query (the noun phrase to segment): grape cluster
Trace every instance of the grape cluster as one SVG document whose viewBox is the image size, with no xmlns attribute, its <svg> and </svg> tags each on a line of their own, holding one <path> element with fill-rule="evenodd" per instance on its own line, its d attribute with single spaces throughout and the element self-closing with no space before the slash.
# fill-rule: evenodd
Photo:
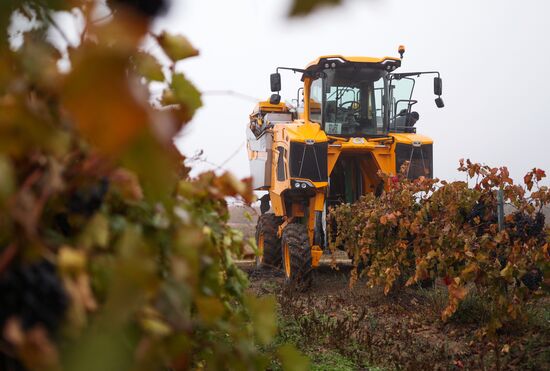
<svg viewBox="0 0 550 371">
<path fill-rule="evenodd" d="M 532 216 L 522 212 L 517 212 L 513 214 L 512 221 L 506 223 L 508 233 L 512 241 L 522 242 L 526 242 L 533 239 L 540 244 L 543 244 L 546 238 L 545 225 L 545 217 L 543 213 L 539 212 Z M 533 291 L 538 289 L 542 283 L 543 275 L 541 270 L 533 266 L 529 271 L 524 274 L 520 279 L 521 281 L 528 289 Z"/>
<path fill-rule="evenodd" d="M 527 241 L 532 238 L 542 242 L 545 240 L 545 217 L 543 213 L 539 212 L 532 216 L 529 215 L 522 212 L 517 212 L 513 214 L 513 220 L 507 224 L 508 232 L 512 240 Z"/>
<path fill-rule="evenodd" d="M 17 317 L 21 322 L 23 329 L 29 329 L 37 325 L 43 325 L 51 334 L 57 329 L 63 317 L 68 305 L 68 297 L 58 276 L 54 265 L 46 260 L 42 260 L 36 263 L 16 266 L 3 273 L 0 277 L 0 293 L 1 297 L 0 314 L 0 328 L 4 327 L 5 322 L 11 317 Z"/>
<path fill-rule="evenodd" d="M 474 221 L 477 216 L 481 223 L 488 224 L 493 224 L 498 222 L 498 219 L 495 206 L 488 200 L 479 199 L 476 203 L 472 208 L 470 212 L 466 215 L 465 219 L 472 225 L 476 224 Z"/>
<path fill-rule="evenodd" d="M 114 5 L 122 5 L 132 9 L 136 11 L 140 14 L 148 18 L 153 18 L 166 12 L 168 5 L 168 0 L 110 0 L 109 2 L 111 6 Z"/>
<path fill-rule="evenodd" d="M 93 215 L 101 206 L 108 191 L 109 187 L 109 181 L 107 177 L 103 177 L 96 183 L 86 187 L 81 187 L 72 193 L 68 200 L 67 205 L 70 212 L 89 216 Z"/>
<path fill-rule="evenodd" d="M 543 280 L 543 275 L 541 270 L 537 268 L 533 268 L 524 274 L 520 279 L 523 284 L 530 290 L 533 291 L 537 290 L 541 285 Z"/>
</svg>

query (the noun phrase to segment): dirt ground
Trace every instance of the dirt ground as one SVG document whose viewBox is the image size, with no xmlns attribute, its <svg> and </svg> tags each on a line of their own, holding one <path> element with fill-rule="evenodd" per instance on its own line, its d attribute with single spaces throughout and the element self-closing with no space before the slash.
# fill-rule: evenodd
<svg viewBox="0 0 550 371">
<path fill-rule="evenodd" d="M 255 268 L 251 248 L 244 261 L 239 262 L 240 267 L 249 275 L 250 290 L 257 295 L 274 295 L 279 303 L 280 335 L 284 341 L 294 342 L 304 353 L 317 360 L 318 370 L 389 369 L 422 370 L 550 370 L 550 301 L 546 299 L 535 302 L 527 308 L 528 320 L 505 329 L 496 340 L 480 339 L 475 330 L 488 320 L 487 302 L 474 293 L 468 296 L 452 319 L 445 323 L 440 320 L 440 314 L 446 304 L 446 287 L 437 283 L 434 288 L 425 289 L 418 287 L 404 288 L 385 296 L 380 288 L 368 288 L 363 278 L 352 288 L 348 287 L 352 264 L 343 253 L 335 258 L 338 262 L 337 269 L 330 267 L 331 256 L 324 256 L 320 267 L 314 271 L 313 286 L 303 293 L 287 286 L 282 271 L 276 268 Z M 240 206 L 231 208 L 231 226 L 242 231 L 245 238 L 253 238 L 258 211 L 252 208 Z M 331 360 L 322 354 L 336 354 L 342 357 L 332 361 L 331 367 L 322 364 Z M 352 365 L 344 367 L 336 366 L 345 361 Z"/>
<path fill-rule="evenodd" d="M 443 323 L 438 316 L 445 305 L 445 288 L 437 285 L 432 289 L 408 288 L 385 296 L 379 288 L 367 288 L 364 280 L 349 289 L 349 276 L 352 265 L 341 260 L 337 270 L 330 267 L 329 260 L 325 258 L 314 274 L 314 285 L 304 293 L 285 286 L 284 274 L 279 269 L 257 268 L 251 263 L 241 263 L 242 269 L 248 273 L 251 284 L 250 290 L 257 295 L 275 295 L 279 303 L 282 331 L 288 331 L 285 327 L 291 326 L 296 336 L 292 338 L 307 355 L 335 351 L 353 361 L 356 369 L 370 369 L 373 364 L 384 369 L 431 370 L 446 370 L 459 369 L 550 370 L 550 331 L 549 302 L 539 303 L 532 309 L 530 322 L 504 331 L 495 342 L 480 341 L 476 334 L 479 322 L 483 322 L 483 303 L 480 297 L 465 301 L 465 305 L 449 323 Z"/>
</svg>

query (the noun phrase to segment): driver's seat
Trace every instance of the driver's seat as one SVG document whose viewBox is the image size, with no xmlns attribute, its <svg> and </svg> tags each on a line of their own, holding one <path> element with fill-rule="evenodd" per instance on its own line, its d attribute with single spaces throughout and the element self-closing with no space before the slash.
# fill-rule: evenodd
<svg viewBox="0 0 550 371">
<path fill-rule="evenodd" d="M 336 110 L 337 105 L 335 100 L 331 100 L 326 102 L 325 110 L 326 114 L 326 121 L 329 122 L 336 122 L 336 116 L 337 108 Z"/>
</svg>

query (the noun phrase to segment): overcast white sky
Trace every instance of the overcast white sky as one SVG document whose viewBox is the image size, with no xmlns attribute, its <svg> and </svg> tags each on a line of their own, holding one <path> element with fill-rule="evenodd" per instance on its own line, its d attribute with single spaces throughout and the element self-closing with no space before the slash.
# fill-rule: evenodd
<svg viewBox="0 0 550 371">
<path fill-rule="evenodd" d="M 203 91 L 230 90 L 259 98 L 267 98 L 269 94 L 269 75 L 278 66 L 302 67 L 320 55 L 331 54 L 377 56 L 397 55 L 397 45 L 404 44 L 407 48 L 401 72 L 438 69 L 443 77 L 445 109 L 436 109 L 433 99 L 431 78 L 417 86 L 416 98 L 421 100 L 416 109 L 420 114 L 418 132 L 434 138 L 434 173 L 439 178 L 455 179 L 459 176 L 456 170 L 458 159 L 464 157 L 494 165 L 507 165 L 516 180 L 534 165 L 550 171 L 550 108 L 547 91 L 550 84 L 547 68 L 550 57 L 548 16 L 550 9 L 550 2 L 546 0 L 347 0 L 342 7 L 321 10 L 306 18 L 287 19 L 288 0 L 212 0 L 188 1 L 174 0 L 170 13 L 155 25 L 156 31 L 165 30 L 185 34 L 200 50 L 201 56 L 180 63 L 178 67 Z M 245 146 L 245 125 L 255 102 L 231 96 L 207 95 L 203 96 L 204 106 L 177 141 L 178 148 L 189 155 L 202 148 L 209 162 L 221 164 L 239 148 L 239 152 L 223 167 L 242 177 L 249 175 Z M 299 75 L 283 74 L 283 99 L 292 99 L 299 84 Z"/>
</svg>

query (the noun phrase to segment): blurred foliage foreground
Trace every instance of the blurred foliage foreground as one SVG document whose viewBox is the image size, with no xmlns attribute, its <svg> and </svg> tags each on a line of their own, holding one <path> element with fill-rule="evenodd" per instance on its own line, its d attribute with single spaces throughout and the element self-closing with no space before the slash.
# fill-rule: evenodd
<svg viewBox="0 0 550 371">
<path fill-rule="evenodd" d="M 269 343 L 276 330 L 275 299 L 246 296 L 247 278 L 232 262 L 232 256 L 238 256 L 243 245 L 242 235 L 226 226 L 228 215 L 225 197 L 240 197 L 249 203 L 253 197 L 250 185 L 225 174 L 206 173 L 191 181 L 171 140 L 201 104 L 200 92 L 175 68 L 177 61 L 199 54 L 184 37 L 165 33 L 155 36 L 148 35 L 150 23 L 164 5 L 157 1 L 120 1 L 109 4 L 112 15 L 99 23 L 92 20 L 95 1 L 21 1 L 0 2 L 0 369 L 9 370 L 244 369 L 265 369 L 269 358 L 277 357 L 284 366 L 293 363 L 299 355 L 287 345 L 267 355 L 259 353 L 258 346 Z M 70 71 L 62 75 L 57 67 L 61 54 L 48 40 L 53 29 L 66 38 L 54 19 L 62 11 L 81 19 L 83 28 L 80 42 L 67 48 Z M 145 36 L 155 39 L 172 65 L 162 68 L 155 58 L 139 50 Z M 25 33 L 21 47 L 10 45 L 9 27 L 15 15 L 35 28 Z M 152 109 L 149 85 L 153 80 L 165 87 L 157 109 Z"/>
</svg>

